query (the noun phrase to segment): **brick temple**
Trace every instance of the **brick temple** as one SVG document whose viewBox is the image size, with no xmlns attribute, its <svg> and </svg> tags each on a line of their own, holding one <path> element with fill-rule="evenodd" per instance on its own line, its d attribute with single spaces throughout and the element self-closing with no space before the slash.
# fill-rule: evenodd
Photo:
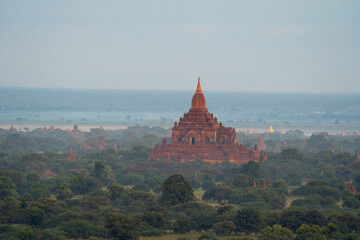
<svg viewBox="0 0 360 240">
<path fill-rule="evenodd" d="M 193 97 L 190 110 L 181 117 L 178 123 L 175 121 L 172 131 L 172 143 L 168 143 L 165 137 L 161 145 L 157 144 L 153 150 L 152 149 L 147 159 L 161 159 L 168 163 L 173 162 L 181 162 L 194 161 L 200 159 L 205 162 L 216 163 L 228 162 L 233 163 L 242 163 L 250 161 L 261 161 L 266 160 L 266 153 L 258 150 L 256 143 L 253 149 L 249 149 L 236 141 L 236 132 L 234 128 L 226 127 L 214 117 L 212 113 L 209 113 L 206 107 L 206 101 L 202 91 L 199 77 L 197 88 Z"/>
</svg>

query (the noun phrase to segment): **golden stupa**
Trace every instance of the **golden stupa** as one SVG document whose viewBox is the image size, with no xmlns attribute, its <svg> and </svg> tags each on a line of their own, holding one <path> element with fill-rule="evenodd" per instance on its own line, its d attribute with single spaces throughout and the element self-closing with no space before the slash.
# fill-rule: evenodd
<svg viewBox="0 0 360 240">
<path fill-rule="evenodd" d="M 268 132 L 271 133 L 275 132 L 274 131 L 272 125 L 270 125 Z"/>
</svg>

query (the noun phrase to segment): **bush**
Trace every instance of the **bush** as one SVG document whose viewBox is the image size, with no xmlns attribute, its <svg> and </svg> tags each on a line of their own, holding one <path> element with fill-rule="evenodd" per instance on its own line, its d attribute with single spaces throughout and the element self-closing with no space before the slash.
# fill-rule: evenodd
<svg viewBox="0 0 360 240">
<path fill-rule="evenodd" d="M 151 188 L 144 184 L 138 184 L 136 185 L 131 189 L 139 191 L 150 192 Z"/>
<path fill-rule="evenodd" d="M 119 177 L 118 180 L 121 184 L 126 185 L 134 185 L 144 183 L 145 179 L 142 175 L 135 173 L 129 173 L 124 176 Z"/>
<path fill-rule="evenodd" d="M 217 223 L 213 226 L 213 230 L 215 231 L 217 235 L 223 236 L 230 235 L 234 230 L 235 232 L 236 227 L 234 223 L 234 222 L 224 220 L 226 221 L 224 221 Z"/>
<path fill-rule="evenodd" d="M 67 237 L 72 238 L 88 238 L 92 236 L 102 237 L 106 237 L 105 230 L 102 225 L 97 225 L 93 224 L 86 220 L 82 219 L 74 219 L 76 220 L 71 220 L 62 224 L 61 228 L 65 233 Z"/>
<path fill-rule="evenodd" d="M 248 234 L 254 232 L 256 233 L 260 231 L 260 227 L 262 223 L 261 218 L 259 213 L 256 209 L 250 208 L 247 208 L 239 210 L 235 218 L 236 230 L 238 232 L 244 232 Z"/>
<path fill-rule="evenodd" d="M 216 235 L 210 232 L 204 232 L 199 236 L 198 240 L 217 240 L 217 237 L 215 236 Z"/>
<path fill-rule="evenodd" d="M 180 234 L 189 232 L 193 229 L 192 226 L 191 220 L 190 218 L 185 216 L 186 215 L 180 215 L 176 221 L 174 222 L 173 227 L 174 233 L 180 233 Z"/>
<path fill-rule="evenodd" d="M 268 226 L 260 232 L 259 238 L 257 239 L 262 240 L 293 240 L 295 236 L 294 235 L 290 230 L 280 225 L 273 225 L 273 227 Z"/>
<path fill-rule="evenodd" d="M 139 230 L 141 235 L 144 236 L 149 236 L 147 237 L 153 236 L 158 237 L 163 235 L 163 231 L 162 231 L 157 228 L 150 226 L 147 222 L 143 222 Z"/>
</svg>

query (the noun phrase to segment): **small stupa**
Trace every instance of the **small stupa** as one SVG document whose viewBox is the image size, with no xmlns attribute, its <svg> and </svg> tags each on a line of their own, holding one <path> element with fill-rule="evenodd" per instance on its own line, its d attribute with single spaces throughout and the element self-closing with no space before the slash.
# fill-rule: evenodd
<svg viewBox="0 0 360 240">
<path fill-rule="evenodd" d="M 14 133 L 16 133 L 16 130 L 14 126 L 12 125 L 14 124 L 11 124 L 10 129 L 7 131 Z"/>
<path fill-rule="evenodd" d="M 67 160 L 72 161 L 76 161 L 77 160 L 74 154 L 73 153 L 72 148 L 70 148 L 67 158 Z"/>
<path fill-rule="evenodd" d="M 276 144 L 275 148 L 274 149 L 274 153 L 280 153 L 281 152 L 281 148 L 279 144 Z"/>
<path fill-rule="evenodd" d="M 357 192 L 356 188 L 355 187 L 352 182 L 352 181 L 351 179 L 348 186 L 349 187 L 345 188 L 354 194 L 358 193 Z"/>
<path fill-rule="evenodd" d="M 259 150 L 265 150 L 267 146 L 266 145 L 264 142 L 263 137 L 261 136 L 259 136 L 258 140 L 256 144 L 257 144 Z"/>
<path fill-rule="evenodd" d="M 270 125 L 268 132 L 271 133 L 275 132 L 274 131 L 272 125 Z"/>
<path fill-rule="evenodd" d="M 360 156 L 359 151 L 356 156 L 356 157 L 355 161 L 358 162 L 360 162 Z"/>
<path fill-rule="evenodd" d="M 102 132 L 99 138 L 98 146 L 99 150 L 105 150 L 106 144 L 103 134 Z"/>
<path fill-rule="evenodd" d="M 328 133 L 325 131 L 324 133 L 324 137 L 327 141 L 329 138 Z"/>
<path fill-rule="evenodd" d="M 114 150 L 116 154 L 117 152 L 117 148 L 115 143 L 114 145 Z"/>
<path fill-rule="evenodd" d="M 90 144 L 90 140 L 88 140 L 87 139 L 86 144 L 84 148 L 84 150 L 92 150 L 92 148 Z"/>
</svg>

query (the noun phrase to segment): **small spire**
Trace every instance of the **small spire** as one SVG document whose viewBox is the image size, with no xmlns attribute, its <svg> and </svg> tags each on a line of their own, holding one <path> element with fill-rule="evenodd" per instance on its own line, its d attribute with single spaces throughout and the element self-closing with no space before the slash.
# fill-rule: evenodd
<svg viewBox="0 0 360 240">
<path fill-rule="evenodd" d="M 197 88 L 195 93 L 203 93 L 201 88 L 200 81 L 200 77 L 198 77 L 198 83 Z"/>
</svg>

